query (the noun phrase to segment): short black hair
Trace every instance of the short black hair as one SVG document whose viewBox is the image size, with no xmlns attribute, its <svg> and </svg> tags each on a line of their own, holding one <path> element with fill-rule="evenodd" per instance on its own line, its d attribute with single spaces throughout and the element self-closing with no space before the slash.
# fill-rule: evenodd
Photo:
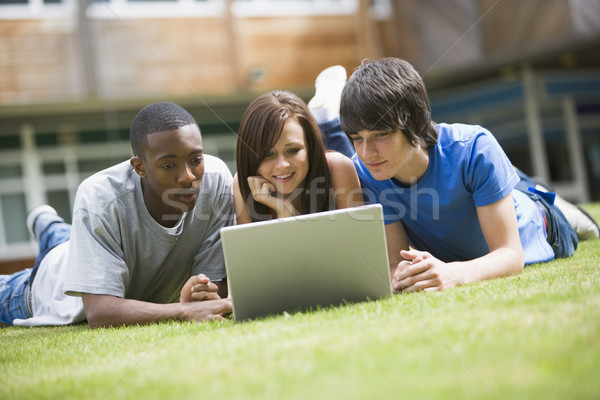
<svg viewBox="0 0 600 400">
<path fill-rule="evenodd" d="M 372 131 L 402 131 L 410 145 L 428 148 L 436 144 L 437 140 L 437 129 L 431 118 L 431 111 L 429 99 L 425 86 L 421 77 L 411 64 L 404 60 L 396 58 L 384 58 L 376 61 L 368 59 L 363 60 L 362 64 L 353 73 L 344 87 L 341 98 L 340 115 L 342 129 L 349 135 L 353 135 L 363 130 Z"/>
<path fill-rule="evenodd" d="M 130 131 L 130 138 L 133 154 L 138 157 L 143 157 L 147 143 L 147 135 L 154 133 L 175 130 L 188 125 L 194 124 L 199 128 L 197 123 L 193 116 L 182 107 L 170 102 L 158 102 L 149 105 L 142 109 L 133 120 Z"/>
</svg>

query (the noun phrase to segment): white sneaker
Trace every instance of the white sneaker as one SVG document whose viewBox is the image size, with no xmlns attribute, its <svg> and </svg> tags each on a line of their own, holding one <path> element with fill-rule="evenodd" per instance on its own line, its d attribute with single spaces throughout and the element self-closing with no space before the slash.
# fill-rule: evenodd
<svg viewBox="0 0 600 400">
<path fill-rule="evenodd" d="M 340 100 L 342 91 L 347 79 L 346 69 L 338 64 L 324 69 L 317 77 L 315 83 L 315 96 L 308 102 L 308 107 L 318 124 L 330 121 L 339 116 Z"/>
<path fill-rule="evenodd" d="M 555 200 L 555 204 L 565 216 L 570 225 L 571 225 L 577 234 L 579 240 L 596 239 L 600 237 L 600 229 L 595 221 L 589 214 L 579 207 L 569 202 L 557 195 Z"/>
<path fill-rule="evenodd" d="M 43 205 L 36 207 L 29 211 L 26 221 L 26 225 L 32 238 L 37 242 L 37 237 L 35 233 L 35 223 L 37 218 L 42 214 L 46 213 L 50 213 L 58 215 L 57 211 L 52 207 L 48 205 Z"/>
</svg>

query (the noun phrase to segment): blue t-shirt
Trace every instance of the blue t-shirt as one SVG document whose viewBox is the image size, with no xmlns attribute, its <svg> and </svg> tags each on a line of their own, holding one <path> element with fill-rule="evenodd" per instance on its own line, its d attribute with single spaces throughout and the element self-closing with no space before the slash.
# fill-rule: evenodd
<svg viewBox="0 0 600 400">
<path fill-rule="evenodd" d="M 439 136 L 437 144 L 429 149 L 429 164 L 425 174 L 414 186 L 407 186 L 393 178 L 381 181 L 375 180 L 357 155 L 352 157 L 368 202 L 382 203 L 386 225 L 402 219 L 411 246 L 419 250 L 427 251 L 444 262 L 471 260 L 487 254 L 489 250 L 479 224 L 476 208 L 495 203 L 511 193 L 514 201 L 521 242 L 523 247 L 526 264 L 552 260 L 555 254 L 547 241 L 541 212 L 531 199 L 517 190 L 513 190 L 519 179 L 510 161 L 492 134 L 480 126 L 457 124 L 437 124 Z"/>
</svg>

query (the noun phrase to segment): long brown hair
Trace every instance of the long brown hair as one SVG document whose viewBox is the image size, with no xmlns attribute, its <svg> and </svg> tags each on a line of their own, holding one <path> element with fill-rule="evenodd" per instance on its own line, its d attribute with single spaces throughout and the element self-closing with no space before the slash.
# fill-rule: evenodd
<svg viewBox="0 0 600 400">
<path fill-rule="evenodd" d="M 268 153 L 278 141 L 288 118 L 293 118 L 300 124 L 303 130 L 307 149 L 307 157 L 309 165 L 304 187 L 299 195 L 302 213 L 325 211 L 331 208 L 330 202 L 331 178 L 325 154 L 325 150 L 318 125 L 310 113 L 304 101 L 294 94 L 284 91 L 272 91 L 257 98 L 247 107 L 242 118 L 238 134 L 237 142 L 236 157 L 238 180 L 242 197 L 246 202 L 250 216 L 255 221 L 269 219 L 269 209 L 264 204 L 254 201 L 247 181 L 247 177 L 257 175 L 258 167 Z"/>
</svg>

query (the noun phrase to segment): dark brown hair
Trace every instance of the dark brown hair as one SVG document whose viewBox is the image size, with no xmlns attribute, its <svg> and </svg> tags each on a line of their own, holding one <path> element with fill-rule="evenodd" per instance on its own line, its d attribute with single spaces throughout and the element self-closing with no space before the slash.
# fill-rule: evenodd
<svg viewBox="0 0 600 400">
<path fill-rule="evenodd" d="M 430 102 L 422 78 L 410 63 L 397 58 L 386 58 L 376 61 L 365 59 L 350 77 L 343 90 L 340 111 L 340 117 L 343 130 L 350 136 L 364 130 L 371 131 L 387 131 L 391 132 L 402 131 L 410 145 L 428 148 L 436 144 L 438 135 L 436 127 L 431 118 Z"/>
<path fill-rule="evenodd" d="M 283 91 L 272 91 L 257 98 L 248 106 L 243 115 L 238 133 L 236 155 L 238 181 L 242 197 L 246 202 L 250 216 L 255 221 L 269 218 L 269 209 L 261 203 L 254 201 L 247 180 L 248 176 L 256 176 L 260 164 L 279 139 L 286 121 L 291 118 L 297 121 L 303 129 L 307 148 L 308 172 L 300 196 L 302 209 L 297 211 L 304 213 L 324 211 L 330 209 L 330 198 L 331 180 L 330 173 L 325 155 L 325 150 L 319 128 L 309 111 L 304 101 L 292 93 Z"/>
</svg>

